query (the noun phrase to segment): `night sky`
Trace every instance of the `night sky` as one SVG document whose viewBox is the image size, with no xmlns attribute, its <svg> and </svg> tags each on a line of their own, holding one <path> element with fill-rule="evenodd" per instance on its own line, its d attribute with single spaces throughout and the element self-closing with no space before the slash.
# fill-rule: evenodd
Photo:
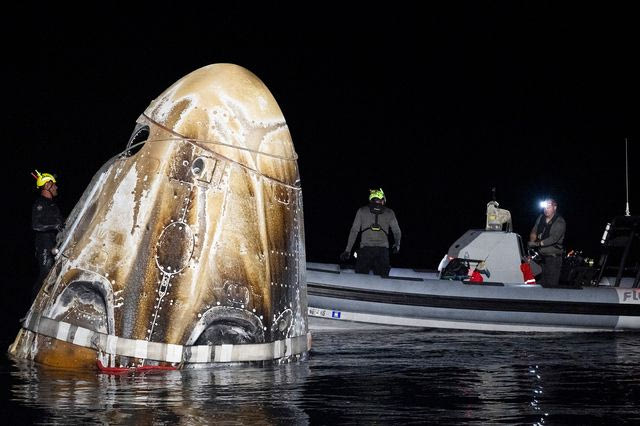
<svg viewBox="0 0 640 426">
<path fill-rule="evenodd" d="M 568 225 L 566 247 L 596 254 L 605 223 L 625 210 L 625 136 L 629 140 L 631 212 L 639 214 L 640 135 L 638 123 L 639 73 L 633 60 L 638 54 L 638 17 L 624 7 L 583 8 L 539 3 L 471 3 L 453 7 L 379 11 L 374 20 L 357 15 L 348 17 L 331 10 L 309 11 L 304 19 L 286 19 L 261 26 L 238 11 L 207 27 L 195 24 L 186 31 L 153 20 L 130 28 L 125 19 L 112 23 L 108 34 L 99 42 L 68 35 L 50 23 L 35 34 L 38 41 L 26 47 L 12 47 L 3 67 L 5 86 L 4 128 L 9 167 L 4 176 L 7 234 L 3 247 L 8 291 L 26 293 L 12 307 L 25 310 L 35 270 L 30 222 L 31 202 L 37 196 L 31 170 L 55 173 L 59 179 L 59 205 L 68 215 L 99 166 L 125 148 L 136 120 L 152 100 L 181 77 L 198 68 L 213 63 L 235 63 L 252 71 L 269 87 L 284 113 L 298 154 L 304 201 L 307 261 L 334 262 L 344 248 L 356 209 L 367 202 L 368 188 L 382 187 L 403 231 L 401 252 L 390 259 L 394 267 L 435 268 L 452 242 L 470 228 L 484 227 L 486 206 L 494 186 L 500 206 L 512 212 L 515 231 L 526 237 L 539 211 L 538 203 L 544 196 L 554 196 Z"/>
</svg>

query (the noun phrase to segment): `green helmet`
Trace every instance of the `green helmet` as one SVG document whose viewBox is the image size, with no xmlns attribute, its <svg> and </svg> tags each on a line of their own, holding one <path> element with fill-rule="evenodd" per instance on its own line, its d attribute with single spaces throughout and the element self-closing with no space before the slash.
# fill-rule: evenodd
<svg viewBox="0 0 640 426">
<path fill-rule="evenodd" d="M 370 194 L 369 195 L 369 199 L 370 201 L 375 198 L 382 200 L 385 200 L 385 196 L 383 191 L 382 188 L 378 188 L 380 189 L 371 189 L 369 190 Z"/>
</svg>

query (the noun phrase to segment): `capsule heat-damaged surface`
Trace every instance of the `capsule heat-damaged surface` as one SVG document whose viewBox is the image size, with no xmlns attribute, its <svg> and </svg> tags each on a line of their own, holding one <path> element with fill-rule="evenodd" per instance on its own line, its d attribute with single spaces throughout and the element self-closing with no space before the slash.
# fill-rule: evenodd
<svg viewBox="0 0 640 426">
<path fill-rule="evenodd" d="M 232 64 L 212 64 L 186 75 L 154 100 L 140 117 L 125 152 L 106 163 L 96 175 L 67 220 L 64 233 L 59 236 L 59 253 L 9 352 L 16 357 L 32 359 L 43 364 L 66 367 L 117 367 L 162 366 L 204 366 L 216 362 L 291 360 L 304 354 L 311 348 L 307 322 L 303 212 L 297 157 L 283 114 L 266 86 L 250 71 Z"/>
</svg>

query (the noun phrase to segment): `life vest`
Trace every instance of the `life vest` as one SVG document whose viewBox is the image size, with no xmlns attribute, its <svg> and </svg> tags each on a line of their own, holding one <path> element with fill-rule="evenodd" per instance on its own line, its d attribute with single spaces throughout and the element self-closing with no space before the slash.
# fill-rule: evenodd
<svg viewBox="0 0 640 426">
<path fill-rule="evenodd" d="M 370 206 L 370 212 L 374 214 L 375 216 L 374 223 L 370 225 L 367 229 L 376 232 L 381 231 L 386 235 L 388 235 L 386 231 L 379 225 L 379 215 L 383 212 L 384 206 Z"/>
</svg>

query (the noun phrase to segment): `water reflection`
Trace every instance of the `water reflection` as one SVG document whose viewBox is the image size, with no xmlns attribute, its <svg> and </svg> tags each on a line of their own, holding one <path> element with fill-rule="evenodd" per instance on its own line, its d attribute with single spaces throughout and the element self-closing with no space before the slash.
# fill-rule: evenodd
<svg viewBox="0 0 640 426">
<path fill-rule="evenodd" d="M 201 424 L 245 422 L 255 424 L 268 424 L 285 421 L 290 424 L 308 424 L 307 415 L 295 405 L 300 399 L 300 384 L 306 380 L 309 374 L 308 363 L 289 364 L 280 366 L 264 367 L 225 366 L 213 369 L 159 372 L 136 375 L 110 375 L 45 368 L 28 363 L 20 363 L 12 374 L 11 400 L 33 407 L 45 410 L 48 423 L 116 424 Z"/>
<path fill-rule="evenodd" d="M 538 411 L 542 411 L 542 407 L 540 405 L 540 398 L 543 393 L 543 389 L 541 372 L 538 365 L 531 365 L 528 370 L 532 377 L 534 383 L 532 395 L 531 404 L 534 410 Z M 545 424 L 545 419 L 549 414 L 545 412 L 541 412 L 540 420 L 534 423 L 535 426 Z"/>
<path fill-rule="evenodd" d="M 22 417 L 49 423 L 116 424 L 431 424 L 541 424 L 640 423 L 640 334 L 530 334 L 397 330 L 392 332 L 314 333 L 314 346 L 308 361 L 268 367 L 225 366 L 209 370 L 166 371 L 132 376 L 53 370 L 22 363 L 11 366 L 6 375 L 10 401 Z"/>
</svg>

